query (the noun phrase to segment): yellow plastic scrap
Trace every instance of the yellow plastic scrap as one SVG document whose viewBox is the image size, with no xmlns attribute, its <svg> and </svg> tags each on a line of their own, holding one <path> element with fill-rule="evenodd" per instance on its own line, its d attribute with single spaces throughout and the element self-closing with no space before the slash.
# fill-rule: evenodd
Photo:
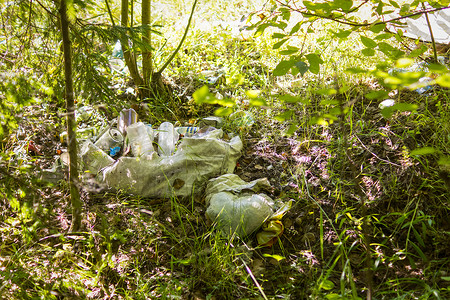
<svg viewBox="0 0 450 300">
<path fill-rule="evenodd" d="M 293 200 L 290 200 L 281 207 L 264 223 L 262 227 L 262 231 L 258 232 L 257 235 L 258 244 L 263 247 L 271 247 L 277 240 L 282 234 L 284 230 L 284 226 L 281 220 L 287 211 L 289 211 L 292 206 Z"/>
</svg>

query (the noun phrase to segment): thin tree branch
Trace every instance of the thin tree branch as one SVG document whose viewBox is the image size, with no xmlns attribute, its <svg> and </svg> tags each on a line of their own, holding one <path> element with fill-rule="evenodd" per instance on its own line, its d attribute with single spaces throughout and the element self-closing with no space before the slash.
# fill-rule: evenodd
<svg viewBox="0 0 450 300">
<path fill-rule="evenodd" d="M 186 26 L 186 28 L 182 38 L 178 46 L 166 62 L 160 69 L 157 73 L 160 74 L 163 72 L 175 57 L 180 49 L 187 35 L 191 22 L 198 0 L 195 0 L 192 7 L 191 13 L 189 18 L 188 23 Z"/>
<path fill-rule="evenodd" d="M 432 13 L 446 9 L 450 9 L 450 6 L 438 8 L 428 9 L 422 10 L 417 12 L 402 16 L 394 18 L 384 21 L 376 21 L 368 23 L 362 23 L 350 22 L 346 20 L 342 20 L 328 16 L 316 14 L 302 9 L 295 8 L 286 4 L 281 3 L 280 0 L 276 0 L 276 2 L 285 7 L 291 10 L 302 14 L 308 16 L 316 17 L 333 21 L 346 25 L 357 27 L 366 27 L 375 25 L 388 23 L 401 20 L 419 15 L 426 13 Z"/>
<path fill-rule="evenodd" d="M 108 0 L 105 0 L 105 3 L 110 17 L 111 21 L 113 27 L 115 27 L 115 24 L 111 9 L 110 8 L 110 4 L 109 6 Z"/>
<path fill-rule="evenodd" d="M 430 34 L 432 43 L 434 58 L 434 63 L 437 63 L 438 61 L 437 56 L 436 45 L 433 33 L 431 24 L 429 18 L 428 13 L 425 13 L 425 17 L 426 17 L 427 24 Z M 423 8 L 425 9 L 425 5 L 426 4 L 422 3 Z"/>
</svg>

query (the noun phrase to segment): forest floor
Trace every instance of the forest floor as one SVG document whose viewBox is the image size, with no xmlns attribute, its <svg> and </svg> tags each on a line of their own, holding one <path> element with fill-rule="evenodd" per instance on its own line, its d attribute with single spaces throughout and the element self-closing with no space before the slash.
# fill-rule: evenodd
<svg viewBox="0 0 450 300">
<path fill-rule="evenodd" d="M 450 299 L 450 172 L 448 166 L 450 130 L 449 89 L 436 87 L 423 94 L 405 89 L 394 95 L 395 101 L 417 105 L 417 110 L 395 112 L 390 119 L 381 114 L 378 99 L 369 99 L 366 95 L 381 88 L 375 78 L 353 79 L 343 71 L 335 73 L 334 68 L 354 67 L 352 58 L 362 58 L 350 40 L 348 45 L 339 44 L 332 56 L 338 63 L 317 74 L 273 76 L 272 72 L 280 57 L 274 54 L 272 39 L 232 36 L 221 23 L 212 31 L 204 30 L 213 22 L 199 22 L 186 41 L 184 47 L 164 74 L 164 79 L 173 92 L 172 98 L 139 100 L 125 92 L 131 85 L 125 75 L 107 74 L 116 97 L 103 104 L 91 99 L 79 100 L 78 106 L 92 105 L 100 119 L 110 121 L 124 108 L 134 107 L 142 120 L 156 126 L 165 121 L 187 123 L 212 115 L 218 105 L 197 105 L 191 95 L 205 83 L 205 73 L 223 72 L 218 80 L 209 85 L 210 91 L 238 100 L 234 110 L 251 116 L 252 122 L 245 125 L 225 116 L 224 131 L 239 135 L 245 146 L 233 172 L 246 182 L 267 177 L 272 187 L 265 193 L 273 199 L 285 203 L 293 199 L 293 204 L 282 220 L 284 231 L 272 247 L 259 247 L 255 234 L 242 238 L 225 236 L 206 216 L 205 195 L 186 198 L 152 199 L 120 192 L 112 192 L 90 180 L 79 187 L 83 204 L 81 231 L 68 233 L 71 222 L 70 194 L 66 178 L 68 172 L 54 173 L 48 171 L 66 148 L 59 136 L 66 129 L 63 106 L 58 99 L 43 99 L 14 117 L 20 122 L 2 146 L 0 160 L 0 299 L 193 299 L 197 300 L 244 299 L 368 299 L 369 290 L 373 299 Z M 176 31 L 171 38 L 176 40 L 186 19 L 187 6 L 174 15 L 176 1 L 159 1 L 172 19 L 164 25 Z M 222 20 L 239 20 L 240 12 L 225 0 L 214 7 L 204 6 L 198 14 L 213 20 L 225 9 L 232 12 Z M 346 112 L 327 124 L 319 124 L 312 120 L 331 110 L 335 102 L 343 104 Z M 246 95 L 248 90 L 260 90 L 270 107 L 250 107 Z M 334 84 L 349 88 L 332 96 L 314 92 Z M 273 94 L 302 96 L 306 102 L 282 103 Z M 168 54 L 171 49 L 161 37 L 161 53 Z M 289 122 L 277 118 L 281 113 L 292 111 Z M 251 2 L 238 1 L 242 7 Z M 290 125 L 298 125 L 290 132 Z"/>
<path fill-rule="evenodd" d="M 248 128 L 237 128 L 244 143 L 244 149 L 234 172 L 246 181 L 267 177 L 273 188 L 266 193 L 274 199 L 286 202 L 292 199 L 295 203 L 283 218 L 284 232 L 272 247 L 258 247 L 255 235 L 242 239 L 228 239 L 211 228 L 211 221 L 206 219 L 204 198 L 186 199 L 150 199 L 118 193 L 96 192 L 86 186 L 81 188 L 83 204 L 83 228 L 80 234 L 66 234 L 71 222 L 69 192 L 64 179 L 49 188 L 41 182 L 30 188 L 32 198 L 29 218 L 12 217 L 9 208 L 2 211 L 2 268 L 15 273 L 3 274 L 5 284 L 10 290 L 6 297 L 33 295 L 37 288 L 59 299 L 80 298 L 97 299 L 124 298 L 237 299 L 266 297 L 270 299 L 290 299 L 343 297 L 354 298 L 353 292 L 363 298 L 367 292 L 368 280 L 372 281 L 373 292 L 380 298 L 421 298 L 422 294 L 443 299 L 450 295 L 450 260 L 448 174 L 440 170 L 431 158 L 426 164 L 404 154 L 422 143 L 426 143 L 436 134 L 431 126 L 417 127 L 418 118 L 423 118 L 422 112 L 432 115 L 440 113 L 438 98 L 420 96 L 420 114 L 398 113 L 390 122 L 381 117 L 377 103 L 355 105 L 353 114 L 365 117 L 349 136 L 347 151 L 342 150 L 342 132 L 350 128 L 338 124 L 309 131 L 309 139 L 302 138 L 296 133 L 290 136 L 280 134 L 281 123 L 258 116 L 258 111 L 253 111 L 256 122 Z M 56 111 L 35 106 L 28 108 L 23 122 L 7 147 L 17 153 L 25 150 L 21 158 L 36 171 L 49 168 L 54 162 L 57 151 L 63 148 L 59 139 L 60 126 Z M 363 241 L 370 238 L 370 280 L 367 273 L 367 250 Z M 368 232 L 363 231 L 363 215 L 369 216 Z M 39 151 L 26 150 L 31 140 Z M 412 91 L 402 97 L 418 97 Z M 24 226 L 30 226 L 27 236 Z"/>
</svg>

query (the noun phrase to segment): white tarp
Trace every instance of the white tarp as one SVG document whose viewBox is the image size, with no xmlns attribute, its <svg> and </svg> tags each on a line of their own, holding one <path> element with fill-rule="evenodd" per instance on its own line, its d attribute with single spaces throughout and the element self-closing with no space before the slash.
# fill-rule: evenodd
<svg viewBox="0 0 450 300">
<path fill-rule="evenodd" d="M 428 13 L 428 16 L 432 30 L 434 39 L 436 43 L 446 44 L 450 43 L 450 8 L 431 13 Z M 400 26 L 396 24 L 390 25 L 396 29 L 400 28 L 403 32 L 405 36 L 415 39 L 420 39 L 421 41 L 430 42 L 432 41 L 430 33 L 425 14 L 422 14 L 419 19 L 408 18 L 400 22 L 404 23 L 404 26 Z M 427 5 L 427 9 L 430 9 L 431 7 Z M 398 16 L 391 15 L 391 17 L 399 17 Z"/>
</svg>

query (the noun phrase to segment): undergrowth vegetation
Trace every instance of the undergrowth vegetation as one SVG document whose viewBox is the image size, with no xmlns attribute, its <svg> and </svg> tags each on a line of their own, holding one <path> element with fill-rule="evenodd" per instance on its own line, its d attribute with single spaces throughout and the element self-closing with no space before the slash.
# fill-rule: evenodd
<svg viewBox="0 0 450 300">
<path fill-rule="evenodd" d="M 82 231 L 69 233 L 71 218 L 69 187 L 65 178 L 49 178 L 48 172 L 64 147 L 59 137 L 66 125 L 64 120 L 62 63 L 57 20 L 52 17 L 53 5 L 28 2 L 17 6 L 3 2 L 1 7 L 2 21 L 10 31 L 1 35 L 0 134 L 0 296 L 5 299 L 404 299 L 450 299 L 450 176 L 449 149 L 450 125 L 448 65 L 428 64 L 429 69 L 402 73 L 398 70 L 434 57 L 432 45 L 410 40 L 380 24 L 365 27 L 341 24 L 332 19 L 354 21 L 361 17 L 368 23 L 379 20 L 370 13 L 381 3 L 400 10 L 407 1 L 303 1 L 311 15 L 302 20 L 300 12 L 285 5 L 295 1 L 219 1 L 199 3 L 184 44 L 162 76 L 172 96 L 140 98 L 125 69 L 113 70 L 109 65 L 113 50 L 122 29 L 108 26 L 107 2 L 117 23 L 120 15 L 119 1 L 75 3 L 80 19 L 73 23 L 83 30 L 73 30 L 75 87 L 78 106 L 93 105 L 104 120 L 114 119 L 122 108 L 134 107 L 141 119 L 155 125 L 165 121 L 188 123 L 215 113 L 225 117 L 224 131 L 240 135 L 245 147 L 234 172 L 246 181 L 267 177 L 272 186 L 269 196 L 282 202 L 295 201 L 283 218 L 284 232 L 272 247 L 259 247 L 255 235 L 244 238 L 225 236 L 207 217 L 204 197 L 147 199 L 121 191 L 110 192 L 94 184 L 81 187 L 83 206 Z M 192 1 L 162 1 L 152 2 L 154 64 L 160 64 L 177 48 L 190 12 Z M 432 77 L 434 86 L 419 94 L 413 85 L 424 76 Z M 367 12 L 348 11 L 360 4 L 373 4 Z M 382 108 L 380 102 L 391 97 L 396 105 Z M 321 7 L 322 3 L 329 3 L 337 7 Z M 30 17 L 43 14 L 38 22 Z"/>
</svg>

